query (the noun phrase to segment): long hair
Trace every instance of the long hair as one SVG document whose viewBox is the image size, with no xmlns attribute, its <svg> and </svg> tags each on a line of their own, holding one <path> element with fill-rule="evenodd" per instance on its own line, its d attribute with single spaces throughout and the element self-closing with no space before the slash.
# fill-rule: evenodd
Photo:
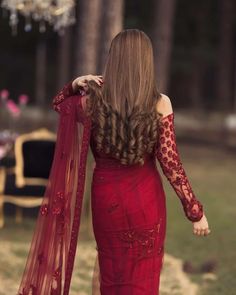
<svg viewBox="0 0 236 295">
<path fill-rule="evenodd" d="M 121 164 L 134 164 L 138 163 L 142 165 L 146 154 L 151 154 L 157 141 L 158 135 L 158 124 L 161 114 L 157 112 L 156 105 L 161 95 L 158 91 L 154 67 L 154 58 L 152 44 L 150 39 L 144 32 L 137 29 L 127 29 L 118 33 L 113 39 L 111 43 L 103 75 L 103 86 L 98 86 L 95 81 L 88 81 L 88 94 L 89 99 L 87 100 L 88 112 L 92 115 L 93 127 L 93 135 L 95 139 L 97 151 L 102 151 L 120 160 Z"/>
</svg>

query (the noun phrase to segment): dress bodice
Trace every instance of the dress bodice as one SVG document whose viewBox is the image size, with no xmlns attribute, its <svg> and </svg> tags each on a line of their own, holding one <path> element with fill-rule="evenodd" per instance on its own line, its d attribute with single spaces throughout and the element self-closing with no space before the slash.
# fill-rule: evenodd
<svg viewBox="0 0 236 295">
<path fill-rule="evenodd" d="M 92 131 L 90 139 L 90 147 L 96 163 L 96 167 L 97 169 L 114 168 L 119 168 L 117 169 L 123 168 L 125 169 L 132 166 L 133 167 L 135 167 L 139 165 L 139 164 L 126 165 L 122 164 L 119 160 L 108 154 L 102 151 L 97 151 L 96 148 L 96 144 L 94 136 Z M 154 155 L 146 154 L 145 158 L 145 162 L 154 161 L 154 158 L 153 160 Z"/>
</svg>

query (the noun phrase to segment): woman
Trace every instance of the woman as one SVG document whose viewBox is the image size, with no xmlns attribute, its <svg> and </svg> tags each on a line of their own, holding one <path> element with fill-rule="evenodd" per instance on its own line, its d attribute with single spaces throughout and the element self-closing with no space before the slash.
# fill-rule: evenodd
<svg viewBox="0 0 236 295">
<path fill-rule="evenodd" d="M 103 295 L 158 295 L 160 274 L 163 264 L 166 227 L 166 206 L 162 180 L 156 165 L 157 159 L 165 176 L 173 187 L 182 204 L 186 217 L 193 223 L 193 234 L 205 236 L 210 233 L 207 220 L 201 203 L 194 195 L 180 160 L 176 144 L 173 109 L 169 97 L 158 92 L 154 70 L 153 51 L 151 41 L 145 33 L 136 29 L 129 29 L 119 32 L 112 41 L 103 76 L 89 75 L 79 77 L 66 85 L 53 100 L 53 107 L 60 115 L 55 153 L 48 184 L 38 217 L 35 231 L 24 273 L 18 294 L 64 294 L 69 294 L 69 290 L 75 255 L 79 230 L 84 188 L 87 152 L 90 145 L 96 164 L 93 174 L 91 199 L 93 228 L 98 251 L 99 290 L 93 289 L 93 295 L 97 290 Z"/>
</svg>

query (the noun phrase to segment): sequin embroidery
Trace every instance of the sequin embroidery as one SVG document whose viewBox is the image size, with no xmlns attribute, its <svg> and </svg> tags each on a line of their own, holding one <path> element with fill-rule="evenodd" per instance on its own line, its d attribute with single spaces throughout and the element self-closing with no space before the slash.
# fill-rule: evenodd
<svg viewBox="0 0 236 295">
<path fill-rule="evenodd" d="M 191 187 L 184 169 L 180 159 L 179 153 L 177 147 L 175 130 L 174 125 L 174 113 L 171 113 L 160 120 L 159 137 L 159 141 L 155 150 L 156 157 L 160 163 L 163 172 L 174 189 L 176 193 L 180 199 L 186 216 L 190 221 L 198 221 L 202 218 L 203 214 L 203 206 L 199 200 L 196 197 Z"/>
</svg>

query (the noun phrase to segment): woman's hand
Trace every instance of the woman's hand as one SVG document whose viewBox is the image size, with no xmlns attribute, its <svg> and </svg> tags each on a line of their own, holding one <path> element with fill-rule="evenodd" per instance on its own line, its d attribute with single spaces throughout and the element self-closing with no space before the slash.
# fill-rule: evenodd
<svg viewBox="0 0 236 295">
<path fill-rule="evenodd" d="M 203 214 L 203 215 L 201 219 L 197 222 L 193 222 L 193 233 L 200 236 L 206 236 L 211 232 L 209 228 L 207 219 L 204 213 Z"/>
<path fill-rule="evenodd" d="M 87 91 L 88 89 L 87 82 L 90 80 L 94 80 L 100 87 L 103 82 L 102 77 L 101 75 L 84 75 L 86 76 L 81 76 L 75 79 L 72 83 L 72 87 L 75 93 L 79 88 L 80 87 L 82 87 L 84 91 Z"/>
</svg>

